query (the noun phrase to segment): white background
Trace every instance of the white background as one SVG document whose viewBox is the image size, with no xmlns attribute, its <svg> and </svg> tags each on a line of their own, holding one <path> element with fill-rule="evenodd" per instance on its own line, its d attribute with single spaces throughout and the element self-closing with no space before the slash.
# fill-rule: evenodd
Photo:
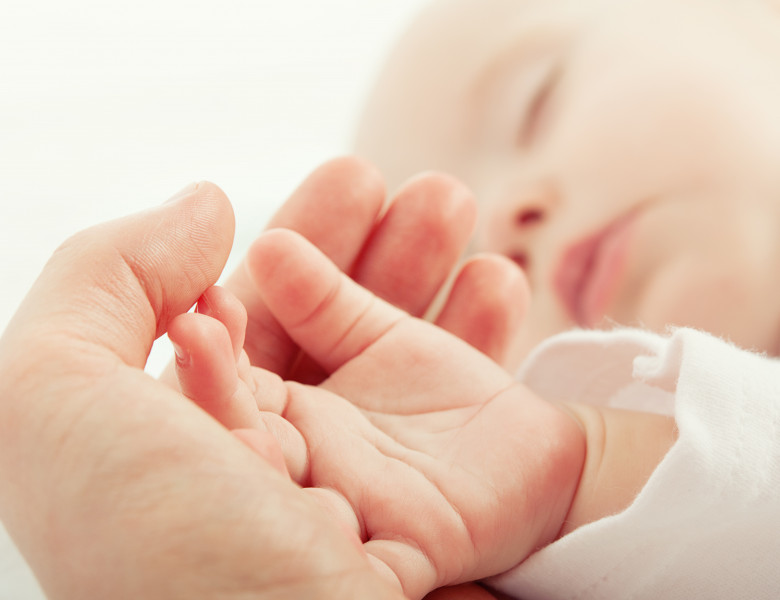
<svg viewBox="0 0 780 600">
<path fill-rule="evenodd" d="M 389 47 L 425 0 L 146 0 L 118 2 L 92 0 L 31 2 L 0 0 L 0 282 L 0 331 L 6 323 L 52 250 L 67 236 L 91 224 L 161 202 L 189 181 L 207 179 L 218 183 L 230 196 L 238 216 L 233 264 L 276 207 L 306 173 L 325 159 L 348 151 L 361 103 Z"/>
<path fill-rule="evenodd" d="M 360 105 L 390 45 L 426 0 L 136 0 L 129 2 L 86 0 L 0 0 L 0 303 L 1 331 L 54 248 L 72 233 L 91 224 L 157 204 L 191 181 L 209 179 L 221 185 L 233 202 L 238 220 L 232 265 L 277 206 L 307 172 L 326 159 L 348 151 Z M 3 558 L 0 542 L 0 600 L 38 598 L 17 575 L 14 561 Z M 156 351 L 151 370 L 158 370 L 167 351 Z"/>
</svg>

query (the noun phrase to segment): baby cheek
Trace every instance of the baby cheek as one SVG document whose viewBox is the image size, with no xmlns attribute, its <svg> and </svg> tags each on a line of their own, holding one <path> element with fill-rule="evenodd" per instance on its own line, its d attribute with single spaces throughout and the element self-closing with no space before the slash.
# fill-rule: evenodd
<svg viewBox="0 0 780 600">
<path fill-rule="evenodd" d="M 744 316 L 751 311 L 752 294 L 750 285 L 741 274 L 722 265 L 710 263 L 695 257 L 681 257 L 651 277 L 639 302 L 636 324 L 662 333 L 670 326 L 682 326 L 695 328 L 737 341 L 746 338 L 748 332 L 743 329 Z"/>
</svg>

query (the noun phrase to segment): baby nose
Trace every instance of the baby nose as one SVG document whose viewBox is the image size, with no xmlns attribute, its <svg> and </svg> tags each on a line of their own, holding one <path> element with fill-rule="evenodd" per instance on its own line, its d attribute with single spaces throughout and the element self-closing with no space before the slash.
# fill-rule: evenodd
<svg viewBox="0 0 780 600">
<path fill-rule="evenodd" d="M 485 206 L 484 220 L 485 226 L 484 248 L 505 255 L 531 275 L 534 267 L 534 253 L 540 238 L 559 202 L 558 187 L 549 178 L 537 178 L 533 181 L 525 177 L 506 181 L 502 185 L 496 188 Z"/>
<path fill-rule="evenodd" d="M 536 207 L 523 207 L 515 211 L 510 220 L 511 226 L 515 230 L 514 235 L 510 234 L 510 238 L 515 242 L 516 247 L 507 249 L 506 255 L 524 270 L 528 270 L 530 261 L 530 245 L 528 240 L 518 242 L 517 236 L 522 235 L 540 224 L 544 219 L 545 214 L 543 209 Z"/>
<path fill-rule="evenodd" d="M 515 226 L 522 229 L 538 223 L 544 218 L 544 212 L 541 208 L 535 207 L 523 207 L 515 212 L 514 219 Z"/>
<path fill-rule="evenodd" d="M 526 271 L 530 269 L 532 250 L 538 231 L 548 218 L 548 209 L 543 202 L 527 199 L 522 201 L 503 206 L 504 210 L 496 211 L 493 216 L 493 230 L 496 234 L 497 249 Z"/>
</svg>

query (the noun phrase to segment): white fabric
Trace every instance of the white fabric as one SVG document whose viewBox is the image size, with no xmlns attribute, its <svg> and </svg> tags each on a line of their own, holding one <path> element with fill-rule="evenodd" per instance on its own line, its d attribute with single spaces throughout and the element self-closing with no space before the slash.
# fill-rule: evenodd
<svg viewBox="0 0 780 600">
<path fill-rule="evenodd" d="M 586 525 L 539 551 L 517 567 L 491 581 L 497 588 L 522 600 L 561 599 L 609 599 L 780 598 L 780 361 L 744 351 L 698 331 L 679 329 L 666 338 L 638 331 L 598 332 L 571 332 L 546 341 L 529 360 L 519 376 L 544 397 L 674 414 L 680 436 L 631 506 L 622 513 Z"/>
</svg>

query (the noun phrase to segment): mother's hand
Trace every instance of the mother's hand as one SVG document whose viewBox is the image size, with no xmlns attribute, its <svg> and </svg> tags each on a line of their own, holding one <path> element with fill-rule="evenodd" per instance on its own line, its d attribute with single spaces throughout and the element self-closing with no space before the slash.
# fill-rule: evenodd
<svg viewBox="0 0 780 600">
<path fill-rule="evenodd" d="M 364 598 L 398 597 L 373 573 L 363 552 L 290 482 L 182 395 L 148 377 L 142 370 L 153 341 L 176 315 L 186 311 L 217 278 L 228 255 L 233 233 L 233 213 L 223 193 L 213 185 L 201 184 L 183 191 L 177 199 L 153 210 L 95 227 L 70 238 L 52 257 L 0 341 L 0 516 L 50 598 L 262 598 L 266 596 Z"/>
</svg>

